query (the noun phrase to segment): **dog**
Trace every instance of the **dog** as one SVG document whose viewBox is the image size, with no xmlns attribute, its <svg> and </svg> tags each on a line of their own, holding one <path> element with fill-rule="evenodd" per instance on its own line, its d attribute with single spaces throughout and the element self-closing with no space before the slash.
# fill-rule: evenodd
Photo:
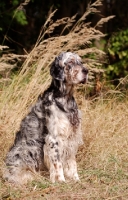
<svg viewBox="0 0 128 200">
<path fill-rule="evenodd" d="M 76 84 L 83 84 L 87 82 L 88 73 L 88 69 L 83 66 L 81 59 L 77 54 L 69 52 L 62 52 L 55 59 L 52 64 L 50 69 L 50 73 L 52 77 L 51 83 L 49 87 L 44 93 L 39 95 L 38 99 L 35 104 L 31 109 L 27 116 L 22 120 L 19 131 L 16 134 L 13 146 L 12 146 L 7 154 L 5 161 L 6 167 L 4 175 L 4 178 L 10 182 L 17 184 L 25 184 L 29 181 L 33 180 L 35 174 L 41 174 L 41 171 L 47 168 L 50 174 L 50 181 L 53 183 L 57 181 L 61 182 L 65 182 L 65 178 L 76 181 L 79 181 L 79 178 L 77 170 L 76 156 L 79 146 L 83 144 L 82 134 L 81 127 L 81 117 L 75 100 L 73 96 L 73 89 Z"/>
</svg>

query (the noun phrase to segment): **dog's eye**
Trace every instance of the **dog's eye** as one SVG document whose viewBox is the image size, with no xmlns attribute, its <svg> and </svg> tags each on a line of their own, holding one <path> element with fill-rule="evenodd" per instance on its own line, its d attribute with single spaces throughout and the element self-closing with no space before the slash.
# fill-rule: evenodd
<svg viewBox="0 0 128 200">
<path fill-rule="evenodd" d="M 74 62 L 72 60 L 68 62 L 69 64 L 73 65 Z"/>
</svg>

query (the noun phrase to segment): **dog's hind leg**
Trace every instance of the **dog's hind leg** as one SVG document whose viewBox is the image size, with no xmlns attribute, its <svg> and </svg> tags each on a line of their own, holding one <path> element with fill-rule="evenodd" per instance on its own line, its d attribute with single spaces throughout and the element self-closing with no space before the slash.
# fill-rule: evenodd
<svg viewBox="0 0 128 200">
<path fill-rule="evenodd" d="M 8 153 L 5 162 L 6 162 L 6 166 L 4 170 L 4 178 L 10 182 L 12 182 L 18 184 L 25 184 L 29 181 L 33 180 L 36 174 L 39 173 L 39 155 L 40 149 L 33 145 L 34 146 L 30 146 L 22 143 L 16 146 L 15 144 Z"/>
</svg>

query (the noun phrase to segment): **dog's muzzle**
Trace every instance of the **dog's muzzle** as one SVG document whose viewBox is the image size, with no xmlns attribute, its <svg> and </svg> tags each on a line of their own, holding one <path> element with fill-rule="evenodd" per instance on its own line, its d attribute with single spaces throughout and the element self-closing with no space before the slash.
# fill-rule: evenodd
<svg viewBox="0 0 128 200">
<path fill-rule="evenodd" d="M 84 68 L 83 67 L 82 72 L 84 77 L 82 81 L 80 82 L 83 84 L 87 83 L 88 79 L 88 69 Z"/>
</svg>

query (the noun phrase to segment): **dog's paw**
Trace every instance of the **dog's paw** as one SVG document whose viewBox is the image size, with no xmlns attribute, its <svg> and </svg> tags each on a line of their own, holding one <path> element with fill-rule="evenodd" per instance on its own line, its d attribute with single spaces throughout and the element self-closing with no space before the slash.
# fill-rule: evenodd
<svg viewBox="0 0 128 200">
<path fill-rule="evenodd" d="M 80 180 L 78 174 L 75 174 L 73 178 L 73 179 L 75 182 L 79 182 Z"/>
<path fill-rule="evenodd" d="M 50 180 L 52 183 L 59 182 L 65 182 L 65 180 L 64 176 L 60 175 L 62 176 L 59 175 L 55 175 L 57 176 L 52 176 L 51 175 Z"/>
<path fill-rule="evenodd" d="M 65 182 L 65 180 L 64 176 L 59 176 L 57 180 L 59 182 Z"/>
</svg>

